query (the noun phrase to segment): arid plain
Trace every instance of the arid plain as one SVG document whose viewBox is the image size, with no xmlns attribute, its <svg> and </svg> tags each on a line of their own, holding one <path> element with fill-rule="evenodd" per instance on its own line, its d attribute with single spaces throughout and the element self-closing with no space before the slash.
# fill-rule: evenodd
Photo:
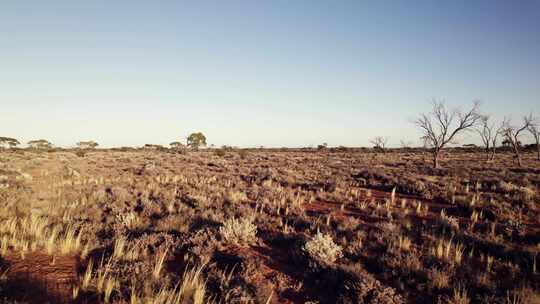
<svg viewBox="0 0 540 304">
<path fill-rule="evenodd" d="M 485 154 L 475 150 L 453 149 L 443 152 L 438 170 L 431 167 L 430 154 L 421 150 L 398 149 L 379 154 L 371 149 L 326 149 L 268 150 L 211 149 L 196 151 L 126 149 L 34 151 L 26 148 L 0 151 L 0 276 L 0 297 L 7 303 L 316 303 L 539 303 L 540 215 L 538 188 L 540 184 L 540 163 L 532 152 L 523 153 L 523 167 L 516 166 L 509 152 L 498 152 L 494 161 L 486 161 Z"/>
</svg>

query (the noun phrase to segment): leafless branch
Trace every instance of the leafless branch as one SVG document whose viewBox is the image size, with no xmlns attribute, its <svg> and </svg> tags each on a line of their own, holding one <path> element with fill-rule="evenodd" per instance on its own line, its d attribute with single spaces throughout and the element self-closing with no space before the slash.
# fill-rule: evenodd
<svg viewBox="0 0 540 304">
<path fill-rule="evenodd" d="M 427 146 L 432 147 L 434 151 L 434 158 L 435 166 L 437 166 L 437 159 L 439 151 L 447 145 L 455 140 L 457 135 L 468 130 L 476 125 L 481 118 L 478 112 L 480 104 L 478 101 L 475 101 L 472 108 L 468 112 L 463 112 L 457 109 L 449 110 L 443 101 L 438 101 L 434 100 L 432 104 L 432 112 L 427 114 L 421 114 L 415 123 L 420 129 L 422 133 L 422 138 Z"/>
<path fill-rule="evenodd" d="M 378 136 L 369 141 L 374 145 L 375 148 L 383 150 L 385 149 L 388 141 L 388 137 L 386 137 Z"/>
<path fill-rule="evenodd" d="M 518 126 L 513 125 L 510 118 L 505 117 L 501 128 L 501 133 L 504 137 L 506 141 L 510 143 L 512 147 L 519 166 L 522 166 L 520 155 L 520 151 L 519 137 L 523 131 L 528 130 L 534 121 L 532 114 L 527 115 L 522 118 L 522 123 Z"/>
</svg>

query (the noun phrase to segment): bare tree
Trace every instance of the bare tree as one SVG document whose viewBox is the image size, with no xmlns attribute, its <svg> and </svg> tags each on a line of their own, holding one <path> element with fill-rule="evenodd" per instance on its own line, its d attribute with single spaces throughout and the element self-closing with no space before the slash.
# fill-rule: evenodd
<svg viewBox="0 0 540 304">
<path fill-rule="evenodd" d="M 385 151 L 388 140 L 388 137 L 387 137 L 378 136 L 369 141 L 374 145 L 374 147 L 375 149 L 380 150 L 384 152 Z"/>
<path fill-rule="evenodd" d="M 532 135 L 535 140 L 537 151 L 537 158 L 540 162 L 540 130 L 537 125 L 538 124 L 534 123 L 531 122 L 528 128 L 528 130 Z"/>
<path fill-rule="evenodd" d="M 501 133 L 502 126 L 496 127 L 495 123 L 490 123 L 490 118 L 487 114 L 481 117 L 479 126 L 475 129 L 480 136 L 485 148 L 486 156 L 487 161 L 491 161 L 494 160 L 498 138 Z"/>
<path fill-rule="evenodd" d="M 432 149 L 433 163 L 433 168 L 438 168 L 440 152 L 448 143 L 453 142 L 458 134 L 467 131 L 476 125 L 481 116 L 477 113 L 480 105 L 478 101 L 475 101 L 472 107 L 469 111 L 465 112 L 455 109 L 451 110 L 447 109 L 446 105 L 441 101 L 433 101 L 432 108 L 432 112 L 420 114 L 420 117 L 414 122 L 421 130 L 423 134 L 422 138 L 427 146 Z"/>
<path fill-rule="evenodd" d="M 522 167 L 522 163 L 520 155 L 520 144 L 519 137 L 523 131 L 527 131 L 532 124 L 533 120 L 532 114 L 523 117 L 522 123 L 519 127 L 512 124 L 509 118 L 505 118 L 502 125 L 501 129 L 501 133 L 504 137 L 506 142 L 510 144 L 514 152 L 515 157 L 518 163 L 518 166 Z"/>
</svg>

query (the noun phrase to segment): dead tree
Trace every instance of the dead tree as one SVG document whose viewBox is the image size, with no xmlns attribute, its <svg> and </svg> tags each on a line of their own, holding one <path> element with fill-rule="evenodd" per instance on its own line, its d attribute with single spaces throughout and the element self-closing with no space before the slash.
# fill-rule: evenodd
<svg viewBox="0 0 540 304">
<path fill-rule="evenodd" d="M 519 137 L 523 131 L 528 130 L 531 125 L 533 120 L 532 115 L 527 116 L 523 116 L 522 123 L 519 127 L 512 125 L 512 124 L 509 118 L 505 118 L 502 125 L 501 129 L 501 133 L 505 139 L 506 142 L 510 144 L 513 150 L 516 159 L 519 167 L 520 166 L 521 168 L 522 164 L 520 153 L 520 144 Z"/>
<path fill-rule="evenodd" d="M 483 143 L 486 154 L 487 161 L 493 161 L 495 157 L 496 149 L 498 138 L 501 133 L 501 126 L 497 127 L 496 128 L 495 123 L 490 123 L 489 120 L 490 117 L 487 115 L 483 115 L 485 116 L 481 116 L 479 126 L 475 129 L 480 136 Z"/>
<path fill-rule="evenodd" d="M 540 162 L 540 130 L 537 125 L 536 123 L 530 123 L 528 130 L 532 135 L 535 140 L 536 147 L 537 151 L 537 158 Z"/>
<path fill-rule="evenodd" d="M 388 140 L 388 137 L 387 137 L 378 136 L 369 141 L 374 145 L 374 149 L 379 150 L 383 152 L 385 151 Z"/>
<path fill-rule="evenodd" d="M 434 169 L 439 167 L 439 158 L 441 150 L 449 143 L 456 139 L 456 135 L 469 130 L 476 125 L 481 116 L 478 113 L 480 103 L 475 101 L 472 107 L 469 111 L 465 112 L 455 109 L 451 110 L 447 109 L 446 105 L 441 101 L 433 101 L 432 112 L 420 114 L 420 117 L 414 122 L 421 130 L 423 134 L 422 138 L 427 146 L 431 148 Z"/>
</svg>

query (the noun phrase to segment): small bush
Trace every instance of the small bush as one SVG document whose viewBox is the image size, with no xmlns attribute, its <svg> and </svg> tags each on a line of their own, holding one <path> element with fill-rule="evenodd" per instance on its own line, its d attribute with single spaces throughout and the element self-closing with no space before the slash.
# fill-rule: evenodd
<svg viewBox="0 0 540 304">
<path fill-rule="evenodd" d="M 230 218 L 224 224 L 219 230 L 221 238 L 226 242 L 232 244 L 239 246 L 247 246 L 255 243 L 257 239 L 256 235 L 257 231 L 257 227 L 253 224 L 251 219 L 243 218 L 242 219 Z"/>
<path fill-rule="evenodd" d="M 215 151 L 214 149 L 214 154 L 219 157 L 224 157 L 226 155 L 226 151 L 223 149 L 216 149 Z"/>
<path fill-rule="evenodd" d="M 227 193 L 227 195 L 226 200 L 231 203 L 234 204 L 238 204 L 244 202 L 248 200 L 247 196 L 244 192 L 232 190 Z"/>
<path fill-rule="evenodd" d="M 514 191 L 517 187 L 511 183 L 510 182 L 500 181 L 499 184 L 499 189 L 504 193 L 510 193 Z"/>
<path fill-rule="evenodd" d="M 448 288 L 450 283 L 450 278 L 447 271 L 443 270 L 440 270 L 436 268 L 431 268 L 428 272 L 429 283 L 432 288 L 443 289 Z"/>
<path fill-rule="evenodd" d="M 444 208 L 443 210 L 441 210 L 439 222 L 442 227 L 445 228 L 456 231 L 460 230 L 459 229 L 459 222 L 457 218 L 450 216 L 446 215 Z"/>
<path fill-rule="evenodd" d="M 329 235 L 325 235 L 320 232 L 317 233 L 311 240 L 307 241 L 303 248 L 304 251 L 313 259 L 323 265 L 332 264 L 339 258 L 342 257 L 342 247 L 334 243 L 333 239 Z"/>
<path fill-rule="evenodd" d="M 517 191 L 519 197 L 522 202 L 530 202 L 534 199 L 536 195 L 536 191 L 534 189 L 527 187 L 519 187 Z"/>
<path fill-rule="evenodd" d="M 238 154 L 240 158 L 240 159 L 244 160 L 246 159 L 248 155 L 248 151 L 244 149 L 240 149 L 242 150 L 239 150 Z"/>
</svg>

